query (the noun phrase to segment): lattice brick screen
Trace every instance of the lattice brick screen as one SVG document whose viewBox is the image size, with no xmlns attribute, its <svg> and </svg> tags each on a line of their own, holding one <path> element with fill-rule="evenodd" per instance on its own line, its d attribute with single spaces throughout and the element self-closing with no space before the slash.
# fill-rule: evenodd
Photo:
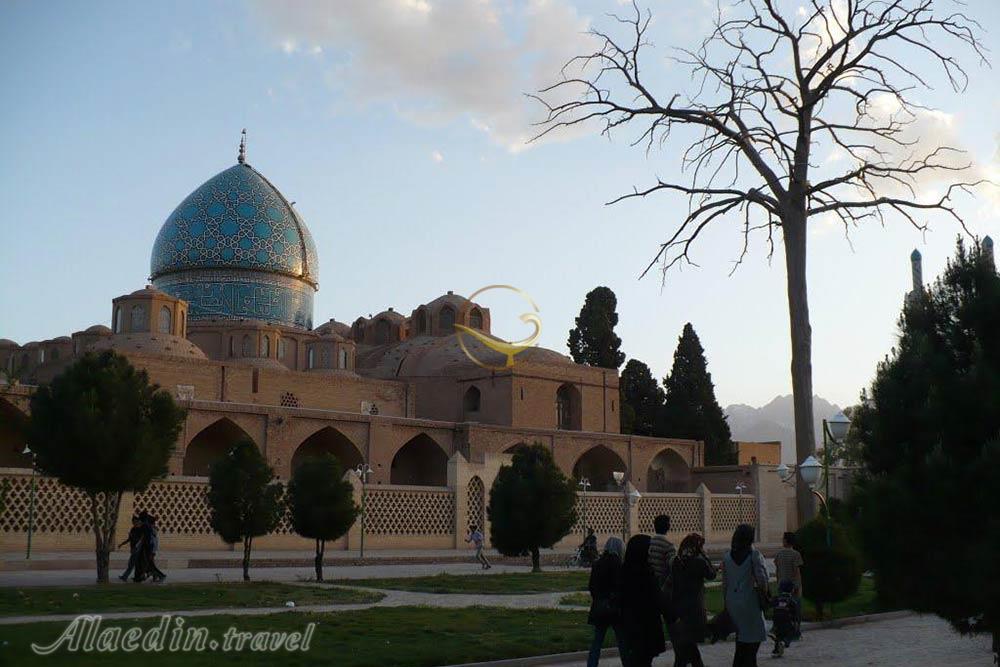
<svg viewBox="0 0 1000 667">
<path fill-rule="evenodd" d="M 584 493 L 578 493 L 576 506 L 577 512 L 577 522 L 573 529 L 574 533 L 585 534 L 585 527 L 591 527 L 598 536 L 618 535 L 622 533 L 624 502 L 622 495 L 616 494 L 602 494 L 588 493 L 584 499 Z"/>
<path fill-rule="evenodd" d="M 208 481 L 155 481 L 143 492 L 135 496 L 134 505 L 136 512 L 144 510 L 157 517 L 159 530 L 163 534 L 182 534 L 187 535 L 210 534 L 214 532 L 209 523 L 210 509 L 207 501 Z"/>
<path fill-rule="evenodd" d="M 642 496 L 639 501 L 639 531 L 643 533 L 654 533 L 653 521 L 657 515 L 664 514 L 671 517 L 671 531 L 676 532 L 704 534 L 702 510 L 702 500 L 701 496 L 656 494 L 649 493 Z"/>
<path fill-rule="evenodd" d="M 67 533 L 91 532 L 92 528 L 89 499 L 83 492 L 63 485 L 53 478 L 35 476 L 35 505 L 33 530 L 40 532 Z M 31 491 L 31 475 L 6 475 L 2 478 L 9 480 L 5 511 L 0 516 L 0 532 L 27 532 L 29 520 Z"/>
<path fill-rule="evenodd" d="M 746 523 L 752 525 L 756 525 L 756 497 L 751 495 L 712 495 L 711 500 L 711 529 L 715 532 L 732 532 L 740 523 Z"/>
<path fill-rule="evenodd" d="M 378 487 L 367 489 L 365 503 L 365 529 L 367 533 L 375 535 L 450 535 L 454 534 L 455 508 L 455 493 L 449 490 L 439 489 L 418 490 Z"/>
<path fill-rule="evenodd" d="M 475 524 L 481 530 L 485 532 L 485 491 L 484 484 L 478 476 L 474 476 L 470 481 L 468 486 L 467 493 L 468 520 L 470 524 Z"/>
</svg>

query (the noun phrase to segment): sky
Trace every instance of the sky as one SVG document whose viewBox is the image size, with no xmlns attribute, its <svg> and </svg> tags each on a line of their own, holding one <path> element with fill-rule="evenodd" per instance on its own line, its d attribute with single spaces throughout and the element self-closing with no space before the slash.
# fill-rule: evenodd
<svg viewBox="0 0 1000 667">
<path fill-rule="evenodd" d="M 543 321 L 541 345 L 566 353 L 566 337 L 589 289 L 605 284 L 617 293 L 623 351 L 665 376 L 684 323 L 692 322 L 704 345 L 720 403 L 762 404 L 790 390 L 790 352 L 784 265 L 780 243 L 769 261 L 767 245 L 756 238 L 742 264 L 732 272 L 742 244 L 738 218 L 711 226 L 692 251 L 695 264 L 638 277 L 687 208 L 685 200 L 669 194 L 607 206 L 611 199 L 661 178 L 679 177 L 683 134 L 648 154 L 630 145 L 629 131 L 606 138 L 587 128 L 528 144 L 543 110 L 528 94 L 557 79 L 560 65 L 586 47 L 588 28 L 617 29 L 606 13 L 630 9 L 615 0 L 344 0 L 340 2 L 44 2 L 1 0 L 0 10 L 0 273 L 0 336 L 24 344 L 110 322 L 111 299 L 146 284 L 152 241 L 174 207 L 203 181 L 235 163 L 240 129 L 248 131 L 248 162 L 267 176 L 300 211 L 318 246 L 321 276 L 314 321 L 351 321 L 391 307 L 406 313 L 450 289 L 463 295 L 495 283 L 513 284 L 533 296 Z M 920 249 L 928 282 L 942 270 L 961 228 L 943 216 L 929 216 L 923 234 L 895 217 L 849 229 L 821 219 L 810 223 L 808 270 L 815 393 L 842 405 L 853 403 L 893 344 L 902 300 L 910 284 L 909 253 Z M 967 150 L 975 174 L 1000 176 L 1000 102 L 996 71 L 958 51 L 971 76 L 966 92 L 956 95 L 940 79 L 917 99 L 933 108 L 917 125 L 920 140 L 942 138 Z M 713 3 L 665 0 L 643 4 L 653 13 L 647 71 L 663 96 L 693 89 L 688 71 L 667 59 L 673 47 L 691 47 L 709 31 Z M 960 205 L 971 234 L 1000 237 L 1000 194 L 982 191 Z M 512 296 L 493 291 L 483 302 L 492 310 L 494 332 L 511 340 L 528 335 L 518 318 L 525 305 Z M 967 12 L 984 26 L 983 43 L 995 60 L 1000 48 L 1000 5 L 991 0 L 969 0 Z"/>
</svg>

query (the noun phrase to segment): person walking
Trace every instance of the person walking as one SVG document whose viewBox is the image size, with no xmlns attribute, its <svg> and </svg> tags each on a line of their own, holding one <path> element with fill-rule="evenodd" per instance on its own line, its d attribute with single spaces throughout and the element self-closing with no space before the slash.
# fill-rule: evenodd
<svg viewBox="0 0 1000 667">
<path fill-rule="evenodd" d="M 676 547 L 666 538 L 671 526 L 671 521 L 668 515 L 662 514 L 654 517 L 654 528 L 655 534 L 650 538 L 649 555 L 649 563 L 655 575 L 658 593 L 658 605 L 665 624 L 668 629 L 674 620 L 674 615 L 671 609 L 671 585 L 670 568 L 676 554 Z"/>
<path fill-rule="evenodd" d="M 622 662 L 624 667 L 650 667 L 653 658 L 665 651 L 664 629 L 660 619 L 659 590 L 657 580 L 650 565 L 649 555 L 651 538 L 647 535 L 635 535 L 628 541 L 622 571 L 621 597 L 622 601 Z"/>
<path fill-rule="evenodd" d="M 704 552 L 704 538 L 692 532 L 683 539 L 671 567 L 672 591 L 672 610 L 676 619 L 669 630 L 675 656 L 674 667 L 704 667 L 697 644 L 704 639 L 707 626 L 707 617 L 704 598 L 704 581 L 713 580 L 718 576 L 715 568 Z"/>
<path fill-rule="evenodd" d="M 141 519 L 137 516 L 132 516 L 132 526 L 126 539 L 122 543 L 118 545 L 119 548 L 129 543 L 130 548 L 130 555 L 126 570 L 118 578 L 124 582 L 128 580 L 129 576 L 135 571 L 135 582 L 138 583 L 144 578 L 141 574 L 142 569 L 140 561 L 142 553 L 144 532 Z"/>
<path fill-rule="evenodd" d="M 626 547 L 620 538 L 610 537 L 605 544 L 603 553 L 593 564 L 589 579 L 588 587 L 591 597 L 591 603 L 587 622 L 594 627 L 594 638 L 591 645 L 587 663 L 587 667 L 597 667 L 607 630 L 612 627 L 621 655 L 622 651 L 621 607 L 621 577 L 622 563 Z"/>
<path fill-rule="evenodd" d="M 725 608 L 736 629 L 736 648 L 732 667 L 756 667 L 759 645 L 767 638 L 762 613 L 768 593 L 768 578 L 763 558 L 753 546 L 754 529 L 746 524 L 740 524 L 734 531 L 730 548 L 723 557 L 723 591 Z"/>
<path fill-rule="evenodd" d="M 776 570 L 776 577 L 779 590 L 789 581 L 792 588 L 791 593 L 795 600 L 796 608 L 801 611 L 802 605 L 802 587 L 800 570 L 804 563 L 801 553 L 795 548 L 795 533 L 786 531 L 783 535 L 783 547 L 775 554 L 774 559 Z M 802 618 L 798 618 L 799 623 Z"/>
<path fill-rule="evenodd" d="M 469 533 L 465 541 L 474 545 L 475 551 L 474 559 L 482 565 L 482 569 L 489 569 L 492 567 L 484 553 L 484 534 L 474 525 L 470 525 Z"/>
<path fill-rule="evenodd" d="M 166 576 L 157 566 L 155 560 L 158 550 L 159 540 L 158 535 L 157 522 L 157 518 L 144 510 L 140 515 L 143 531 L 143 557 L 145 561 L 145 569 L 152 577 L 154 581 L 158 583 L 165 580 Z"/>
</svg>

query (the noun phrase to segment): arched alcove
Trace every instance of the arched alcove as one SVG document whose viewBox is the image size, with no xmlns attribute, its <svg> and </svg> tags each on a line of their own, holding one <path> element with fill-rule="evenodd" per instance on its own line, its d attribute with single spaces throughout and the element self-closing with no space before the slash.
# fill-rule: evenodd
<svg viewBox="0 0 1000 667">
<path fill-rule="evenodd" d="M 22 453 L 26 445 L 25 432 L 27 426 L 28 416 L 14 405 L 5 399 L 0 399 L 0 467 L 25 468 L 30 468 L 32 464 L 29 456 Z"/>
<path fill-rule="evenodd" d="M 430 486 L 447 486 L 447 472 L 448 456 L 441 446 L 428 435 L 421 433 L 410 440 L 398 450 L 391 463 L 390 480 L 391 484 Z"/>
<path fill-rule="evenodd" d="M 517 449 L 527 446 L 527 443 L 523 442 L 520 442 L 513 444 L 504 449 L 502 453 L 507 454 L 514 454 Z"/>
<path fill-rule="evenodd" d="M 669 448 L 661 451 L 654 457 L 646 473 L 646 487 L 649 492 L 685 492 L 689 491 L 691 475 L 689 466 L 679 453 Z"/>
<path fill-rule="evenodd" d="M 253 440 L 246 432 L 228 418 L 222 418 L 206 427 L 193 438 L 186 448 L 183 463 L 183 474 L 194 476 L 207 476 L 212 464 L 227 454 L 230 448 L 242 440 Z"/>
<path fill-rule="evenodd" d="M 456 313 L 455 309 L 448 305 L 444 305 L 439 312 L 439 326 L 442 333 L 448 334 L 453 332 L 456 319 Z"/>
<path fill-rule="evenodd" d="M 485 487 L 482 479 L 478 476 L 473 476 L 468 485 L 467 490 L 467 496 L 468 518 L 470 529 L 473 525 L 485 533 L 486 506 L 485 495 Z"/>
<path fill-rule="evenodd" d="M 314 433 L 303 441 L 295 450 L 291 459 L 291 467 L 293 471 L 307 459 L 321 456 L 325 454 L 330 454 L 336 458 L 344 471 L 355 468 L 362 462 L 362 454 L 350 439 L 336 428 L 327 426 Z"/>
<path fill-rule="evenodd" d="M 594 491 L 613 491 L 620 488 L 613 479 L 613 472 L 617 471 L 626 472 L 626 464 L 619 455 L 604 445 L 597 445 L 584 453 L 577 461 L 573 469 L 573 476 L 577 479 L 587 478 L 591 484 L 590 489 Z"/>
<path fill-rule="evenodd" d="M 463 421 L 475 420 L 478 416 L 481 408 L 481 392 L 476 386 L 470 386 L 463 395 L 462 409 L 463 417 Z"/>
<path fill-rule="evenodd" d="M 556 393 L 556 421 L 558 429 L 567 430 L 580 430 L 582 421 L 581 398 L 580 390 L 574 385 L 568 383 L 560 386 Z"/>
</svg>

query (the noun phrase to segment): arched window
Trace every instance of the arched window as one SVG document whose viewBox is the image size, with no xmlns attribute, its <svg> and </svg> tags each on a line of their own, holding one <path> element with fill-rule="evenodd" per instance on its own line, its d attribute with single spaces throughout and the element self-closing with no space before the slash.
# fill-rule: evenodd
<svg viewBox="0 0 1000 667">
<path fill-rule="evenodd" d="M 450 306 L 445 306 L 440 310 L 439 319 L 440 329 L 445 333 L 451 333 L 454 327 L 456 315 L 455 310 Z"/>
<path fill-rule="evenodd" d="M 285 358 L 287 351 L 287 343 L 286 339 L 282 338 L 278 340 L 278 358 Z"/>
<path fill-rule="evenodd" d="M 477 308 L 473 308 L 471 312 L 470 311 L 469 324 L 470 328 L 481 330 L 483 329 L 483 316 L 481 311 Z"/>
<path fill-rule="evenodd" d="M 416 334 L 419 335 L 425 334 L 427 329 L 427 325 L 426 310 L 421 309 L 417 312 L 415 325 L 416 327 Z"/>
<path fill-rule="evenodd" d="M 325 368 L 330 368 L 330 349 L 324 346 L 320 352 L 320 367 Z"/>
<path fill-rule="evenodd" d="M 251 340 L 250 335 L 244 335 L 242 340 L 241 353 L 242 357 L 250 357 L 252 353 Z"/>
<path fill-rule="evenodd" d="M 463 416 L 466 420 L 471 416 L 478 415 L 481 405 L 481 391 L 476 387 L 472 385 L 465 393 L 463 397 Z"/>
<path fill-rule="evenodd" d="M 180 326 L 180 330 L 178 335 L 182 337 L 186 336 L 186 311 L 181 310 Z"/>
<path fill-rule="evenodd" d="M 341 348 L 339 352 L 339 369 L 346 369 L 348 366 L 348 353 L 346 349 Z"/>
<path fill-rule="evenodd" d="M 43 364 L 45 361 L 45 352 L 44 348 L 39 348 L 38 354 L 38 358 L 39 364 Z"/>
<path fill-rule="evenodd" d="M 147 312 L 145 306 L 141 305 L 134 305 L 131 310 L 131 331 L 136 332 L 143 332 L 148 330 Z"/>
<path fill-rule="evenodd" d="M 581 426 L 580 399 L 579 390 L 571 384 L 563 384 L 557 391 L 556 401 L 557 421 L 557 428 L 565 430 L 580 430 Z"/>
<path fill-rule="evenodd" d="M 375 345 L 382 345 L 390 343 L 391 329 L 391 325 L 387 319 L 380 319 L 376 322 L 375 329 Z"/>
<path fill-rule="evenodd" d="M 309 347 L 307 355 L 308 359 L 307 364 L 307 368 L 310 369 L 314 368 L 315 364 L 315 350 L 313 347 Z"/>
<path fill-rule="evenodd" d="M 113 329 L 114 333 L 118 334 L 122 333 L 123 324 L 122 311 L 121 306 L 116 306 L 114 310 L 113 323 Z"/>
<path fill-rule="evenodd" d="M 229 336 L 229 348 L 228 352 L 230 358 L 235 356 L 235 340 L 233 336 Z"/>
<path fill-rule="evenodd" d="M 170 308 L 166 306 L 162 306 L 160 311 L 159 324 L 159 332 L 161 333 L 170 334 L 172 330 L 172 314 Z"/>
<path fill-rule="evenodd" d="M 267 359 L 270 355 L 270 340 L 269 336 L 265 335 L 262 340 L 261 347 L 261 356 Z"/>
</svg>

